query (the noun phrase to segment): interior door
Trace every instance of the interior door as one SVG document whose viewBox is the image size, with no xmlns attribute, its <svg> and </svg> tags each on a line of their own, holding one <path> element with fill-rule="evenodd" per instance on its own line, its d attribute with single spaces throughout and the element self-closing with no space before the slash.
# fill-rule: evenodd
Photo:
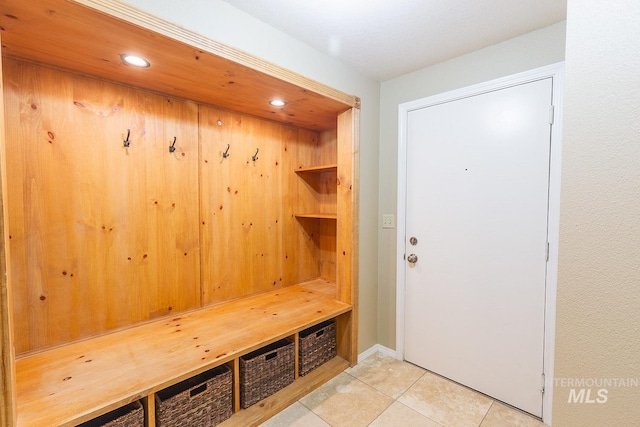
<svg viewBox="0 0 640 427">
<path fill-rule="evenodd" d="M 407 133 L 406 279 L 405 326 L 405 359 L 432 371 L 538 416 L 542 413 L 542 386 L 549 171 L 551 126 L 549 118 L 552 99 L 552 79 L 548 78 L 411 111 L 408 118 Z"/>
</svg>

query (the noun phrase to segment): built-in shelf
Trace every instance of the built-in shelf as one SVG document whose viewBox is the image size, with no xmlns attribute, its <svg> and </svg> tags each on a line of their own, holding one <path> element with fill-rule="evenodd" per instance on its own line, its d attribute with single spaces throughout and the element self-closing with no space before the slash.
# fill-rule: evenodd
<svg viewBox="0 0 640 427">
<path fill-rule="evenodd" d="M 306 218 L 325 219 L 336 220 L 338 215 L 334 214 L 313 213 L 309 213 L 307 214 L 295 214 L 296 219 L 297 218 Z"/>
<path fill-rule="evenodd" d="M 71 425 L 88 420 L 140 398 L 153 398 L 153 393 L 219 365 L 235 361 L 244 354 L 285 337 L 290 337 L 310 326 L 352 311 L 351 305 L 336 300 L 336 287 L 334 283 L 319 279 L 251 296 L 156 321 L 20 358 L 16 362 L 18 426 Z M 294 385 L 282 394 L 299 397 L 300 387 L 322 383 L 349 364 L 338 357 L 329 367 L 331 372 L 324 372 L 322 368 L 311 378 Z M 241 415 L 246 410 L 239 410 L 236 420 L 264 416 L 263 408 L 256 408 Z"/>
<path fill-rule="evenodd" d="M 0 101 L 2 170 L 2 194 L 5 219 L 0 228 L 5 237 L 14 228 L 12 257 L 1 242 L 0 278 L 8 271 L 44 273 L 8 276 L 0 297 L 0 396 L 0 424 L 8 426 L 74 426 L 138 400 L 145 406 L 145 427 L 155 427 L 155 395 L 160 390 L 223 364 L 233 368 L 233 416 L 222 425 L 254 426 L 357 362 L 358 226 L 358 189 L 359 99 L 170 23 L 116 0 L 2 0 L 1 78 L 11 83 L 0 87 Z M 255 406 L 240 410 L 239 359 L 245 354 L 286 337 L 299 344 L 298 332 L 331 318 L 336 320 L 336 357 Z M 258 163 L 265 174 L 247 170 L 243 158 L 263 146 L 252 145 L 245 151 L 231 145 L 232 158 L 217 167 L 212 161 L 234 142 L 244 140 L 272 146 L 272 160 Z M 72 185 L 100 181 L 102 185 L 90 185 L 86 204 L 58 203 L 56 182 Z M 104 150 L 89 158 L 69 145 L 74 136 L 94 132 Z M 133 46 L 153 63 L 144 71 L 123 65 L 119 57 Z M 161 159 L 146 139 L 178 137 L 174 152 L 163 145 Z M 133 204 L 117 195 L 125 180 L 141 201 Z M 267 102 L 275 91 L 288 101 L 286 108 L 271 108 Z M 25 166 L 44 162 L 52 167 L 34 174 Z M 250 197 L 257 182 L 270 190 L 261 197 Z M 171 233 L 154 233 L 155 224 L 166 224 Z M 37 250 L 54 258 L 22 256 Z M 255 228 L 239 228 L 239 215 Z M 50 144 L 38 145 L 44 128 Z M 265 211 L 264 199 L 279 202 Z M 26 101 L 31 119 L 20 109 Z M 24 192 L 26 182 L 39 191 Z"/>
<path fill-rule="evenodd" d="M 296 173 L 318 173 L 329 172 L 334 171 L 332 172 L 337 172 L 337 165 L 335 164 L 330 164 L 332 165 L 327 165 L 310 167 L 300 168 L 295 170 Z"/>
</svg>

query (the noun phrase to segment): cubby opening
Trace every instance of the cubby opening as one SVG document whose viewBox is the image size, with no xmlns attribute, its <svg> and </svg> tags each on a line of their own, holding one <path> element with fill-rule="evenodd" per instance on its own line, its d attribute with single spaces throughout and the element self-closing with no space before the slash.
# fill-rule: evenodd
<svg viewBox="0 0 640 427">
<path fill-rule="evenodd" d="M 215 367 L 227 364 L 237 378 L 239 357 L 283 338 L 292 338 L 297 347 L 299 331 L 329 319 L 336 319 L 337 356 L 309 374 L 296 380 L 260 405 L 240 409 L 237 379 L 233 384 L 234 415 L 222 425 L 255 425 L 357 361 L 357 157 L 358 99 L 186 31 L 113 0 L 37 0 L 30 2 L 7 0 L 2 25 L 2 152 L 4 260 L 7 271 L 0 295 L 3 348 L 14 349 L 3 353 L 3 409 L 8 425 L 76 425 L 140 400 L 145 408 L 145 426 L 155 426 L 155 393 Z M 152 66 L 142 71 L 123 66 L 118 56 L 132 41 L 145 48 Z M 289 100 L 284 107 L 272 107 L 266 102 L 276 92 Z"/>
</svg>

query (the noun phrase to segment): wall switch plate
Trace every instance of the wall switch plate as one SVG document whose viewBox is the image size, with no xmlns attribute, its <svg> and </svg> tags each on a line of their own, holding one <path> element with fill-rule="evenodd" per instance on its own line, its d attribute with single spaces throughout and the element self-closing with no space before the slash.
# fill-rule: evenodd
<svg viewBox="0 0 640 427">
<path fill-rule="evenodd" d="M 395 216 L 392 214 L 383 214 L 382 228 L 390 229 L 395 228 Z"/>
</svg>

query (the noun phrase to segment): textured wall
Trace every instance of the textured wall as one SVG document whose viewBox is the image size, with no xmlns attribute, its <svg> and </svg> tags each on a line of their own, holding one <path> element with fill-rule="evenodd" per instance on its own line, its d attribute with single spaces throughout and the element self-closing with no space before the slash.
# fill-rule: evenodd
<svg viewBox="0 0 640 427">
<path fill-rule="evenodd" d="M 397 213 L 397 189 L 398 105 L 402 103 L 544 66 L 564 60 L 565 23 L 562 22 L 416 72 L 391 80 L 383 82 L 381 87 L 380 130 L 379 219 L 383 213 Z M 378 253 L 379 310 L 378 329 L 378 342 L 387 347 L 395 349 L 396 333 L 395 311 L 396 271 L 396 229 L 384 229 L 379 232 Z"/>
<path fill-rule="evenodd" d="M 360 211 L 359 324 L 359 352 L 363 351 L 377 343 L 377 240 L 378 170 L 378 133 L 379 83 L 362 75 L 330 56 L 323 54 L 219 0 L 127 0 L 125 2 L 215 40 L 237 48 L 350 94 L 360 97 L 362 101 L 361 118 L 360 161 Z"/>
<path fill-rule="evenodd" d="M 634 384 L 630 387 L 610 386 L 603 383 L 605 379 L 630 378 L 640 382 L 640 49 L 640 3 L 636 0 L 571 0 L 568 4 L 565 96 L 559 268 L 553 425 L 558 426 L 640 426 L 640 387 Z M 606 403 L 576 403 L 576 395 L 584 388 L 591 390 L 591 400 L 598 400 L 597 390 L 606 389 Z M 568 380 L 583 380 L 588 382 L 572 388 Z M 594 386 L 588 387 L 590 378 Z"/>
</svg>

